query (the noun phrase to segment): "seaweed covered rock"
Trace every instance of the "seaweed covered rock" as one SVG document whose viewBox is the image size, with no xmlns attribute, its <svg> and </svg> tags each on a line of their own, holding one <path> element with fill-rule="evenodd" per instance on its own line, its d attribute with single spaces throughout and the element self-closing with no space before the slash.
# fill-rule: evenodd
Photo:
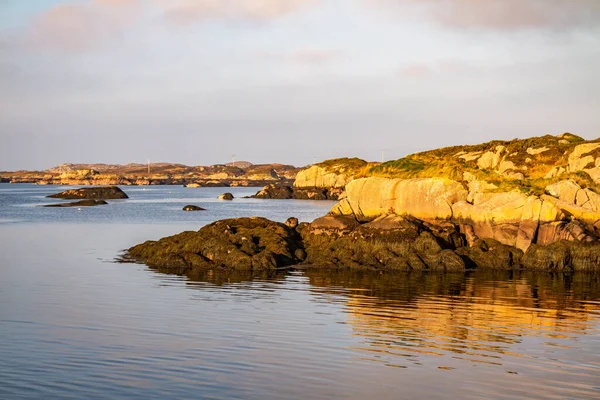
<svg viewBox="0 0 600 400">
<path fill-rule="evenodd" d="M 118 186 L 106 186 L 104 187 L 93 187 L 67 190 L 60 193 L 47 196 L 49 198 L 76 199 L 92 199 L 96 200 L 117 199 L 126 199 L 129 197 Z"/>
<path fill-rule="evenodd" d="M 455 252 L 462 257 L 466 261 L 468 265 L 479 268 L 492 269 L 501 269 L 505 270 L 517 268 L 521 266 L 521 262 L 523 255 L 523 251 L 514 247 L 503 244 L 493 239 L 477 239 L 471 246 L 458 247 Z"/>
<path fill-rule="evenodd" d="M 106 201 L 102 200 L 81 200 L 81 201 L 66 203 L 62 203 L 45 205 L 44 207 L 87 207 L 100 205 L 104 205 L 108 204 Z"/>
<path fill-rule="evenodd" d="M 465 261 L 455 253 L 447 241 L 437 237 L 422 221 L 395 216 L 386 216 L 367 224 L 362 224 L 342 216 L 326 216 L 318 219 L 302 230 L 302 237 L 307 256 L 304 263 L 318 267 L 343 267 L 357 269 L 401 270 L 433 270 L 462 271 L 467 267 Z"/>
<path fill-rule="evenodd" d="M 265 199 L 287 199 L 310 200 L 338 200 L 343 192 L 343 188 L 330 188 L 308 187 L 294 187 L 269 184 L 251 197 Z"/>
<path fill-rule="evenodd" d="M 554 271 L 591 271 L 600 269 L 600 245 L 596 242 L 583 242 L 562 240 L 546 246 L 532 245 L 524 255 L 522 263 L 524 268 L 533 270 Z"/>
<path fill-rule="evenodd" d="M 471 231 L 461 231 L 461 226 L 447 221 L 423 221 L 410 216 L 384 215 L 367 223 L 360 223 L 351 216 L 326 215 L 308 223 L 290 217 L 284 224 L 257 217 L 222 220 L 206 226 L 195 232 L 187 232 L 134 246 L 128 252 L 124 260 L 143 262 L 164 272 L 187 274 L 211 270 L 275 271 L 294 266 L 304 269 L 333 268 L 388 271 L 440 271 L 457 272 L 476 268 L 506 270 L 520 269 L 553 271 L 600 270 L 600 241 L 564 240 L 547 245 L 532 244 L 526 252 L 491 238 L 480 238 Z"/>
<path fill-rule="evenodd" d="M 248 270 L 274 270 L 284 268 L 302 261 L 299 256 L 303 254 L 300 240 L 295 230 L 283 224 L 257 217 L 228 219 L 215 222 L 204 227 L 197 231 L 189 231 L 155 241 L 149 241 L 130 248 L 125 258 L 143 262 L 152 267 L 176 273 L 186 273 L 194 269 L 208 270 L 213 269 Z"/>
</svg>

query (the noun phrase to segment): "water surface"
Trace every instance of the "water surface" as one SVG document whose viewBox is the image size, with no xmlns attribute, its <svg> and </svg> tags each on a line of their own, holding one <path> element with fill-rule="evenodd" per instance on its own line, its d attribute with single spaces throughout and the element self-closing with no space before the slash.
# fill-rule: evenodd
<svg viewBox="0 0 600 400">
<path fill-rule="evenodd" d="M 600 398 L 600 284 L 597 276 L 578 274 L 570 276 L 526 273 L 414 274 L 385 274 L 311 271 L 272 275 L 205 275 L 190 279 L 157 273 L 142 265 L 113 263 L 121 250 L 139 242 L 192 229 L 221 218 L 258 215 L 281 221 L 294 215 L 307 222 L 329 210 L 330 202 L 240 199 L 229 202 L 215 200 L 223 188 L 140 187 L 124 188 L 132 198 L 93 208 L 43 208 L 38 205 L 56 201 L 43 196 L 65 189 L 58 187 L 0 184 L 0 399 L 79 398 L 241 398 L 245 399 L 402 398 Z M 256 188 L 230 188 L 237 198 L 254 193 Z M 208 208 L 205 212 L 181 212 L 186 203 Z"/>
</svg>

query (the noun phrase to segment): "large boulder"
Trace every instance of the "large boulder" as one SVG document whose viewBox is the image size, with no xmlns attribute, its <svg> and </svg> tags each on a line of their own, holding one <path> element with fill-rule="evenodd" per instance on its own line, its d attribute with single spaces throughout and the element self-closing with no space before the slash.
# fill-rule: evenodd
<svg viewBox="0 0 600 400">
<path fill-rule="evenodd" d="M 358 221 L 370 221 L 380 216 L 392 213 L 403 216 L 407 215 L 424 220 L 431 220 L 450 219 L 452 215 L 452 204 L 462 200 L 466 200 L 468 193 L 461 183 L 446 178 L 393 179 L 373 177 L 354 180 L 346 186 L 346 197 L 329 211 L 335 215 L 354 215 Z"/>
<path fill-rule="evenodd" d="M 466 268 L 465 261 L 450 248 L 445 240 L 441 239 L 431 232 L 423 222 L 395 216 L 385 217 L 367 224 L 360 224 L 349 216 L 325 216 L 317 219 L 301 231 L 304 246 L 307 255 L 304 263 L 316 267 L 350 268 L 358 269 L 395 270 L 436 270 L 461 271 Z"/>
<path fill-rule="evenodd" d="M 302 255 L 302 244 L 296 231 L 284 224 L 257 217 L 221 220 L 206 226 L 197 231 L 189 231 L 155 241 L 149 241 L 131 248 L 127 251 L 126 259 L 143 262 L 152 267 L 175 273 L 186 273 L 195 269 L 206 270 L 215 269 L 238 270 L 274 270 L 287 267 L 301 262 L 297 255 Z"/>
<path fill-rule="evenodd" d="M 271 184 L 267 185 L 261 190 L 251 197 L 255 198 L 268 199 L 289 199 L 293 198 L 293 189 L 288 186 L 282 186 Z"/>
<path fill-rule="evenodd" d="M 104 187 L 94 187 L 75 189 L 68 190 L 55 194 L 47 196 L 49 198 L 76 199 L 93 199 L 97 200 L 116 199 L 125 199 L 129 197 L 117 186 L 108 186 Z"/>
</svg>

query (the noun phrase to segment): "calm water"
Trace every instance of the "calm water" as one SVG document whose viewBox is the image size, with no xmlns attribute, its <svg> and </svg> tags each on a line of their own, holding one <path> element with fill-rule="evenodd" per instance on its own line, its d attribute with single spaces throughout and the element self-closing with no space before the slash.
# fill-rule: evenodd
<svg viewBox="0 0 600 400">
<path fill-rule="evenodd" d="M 125 187 L 131 199 L 83 210 L 38 207 L 52 201 L 43 197 L 64 188 L 0 184 L 0 399 L 121 398 L 241 398 L 245 399 L 394 398 L 600 398 L 600 278 L 588 275 L 571 276 L 517 273 L 427 274 L 384 275 L 341 272 L 311 272 L 272 276 L 212 275 L 193 280 L 156 273 L 141 265 L 113 263 L 121 250 L 139 242 L 193 229 L 220 218 L 259 215 L 282 221 L 291 215 L 307 221 L 325 213 L 332 203 L 322 202 L 239 199 L 227 203 L 215 199 L 224 189 L 187 189 L 179 187 Z M 209 209 L 204 212 L 180 212 L 184 204 L 197 204 Z M 237 196 L 253 194 L 256 188 L 230 189 Z"/>
</svg>

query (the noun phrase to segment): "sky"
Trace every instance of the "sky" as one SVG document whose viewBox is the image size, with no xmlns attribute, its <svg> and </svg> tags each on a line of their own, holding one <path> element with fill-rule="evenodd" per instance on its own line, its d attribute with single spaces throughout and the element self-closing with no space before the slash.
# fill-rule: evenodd
<svg viewBox="0 0 600 400">
<path fill-rule="evenodd" d="M 257 163 L 283 163 L 301 166 L 336 157 L 357 157 L 374 161 L 395 159 L 414 152 L 445 146 L 572 132 L 587 139 L 600 138 L 600 0 L 27 0 L 0 0 L 0 170 L 46 169 L 62 163 L 178 162 L 192 166 L 231 162 L 232 157 Z"/>
</svg>

